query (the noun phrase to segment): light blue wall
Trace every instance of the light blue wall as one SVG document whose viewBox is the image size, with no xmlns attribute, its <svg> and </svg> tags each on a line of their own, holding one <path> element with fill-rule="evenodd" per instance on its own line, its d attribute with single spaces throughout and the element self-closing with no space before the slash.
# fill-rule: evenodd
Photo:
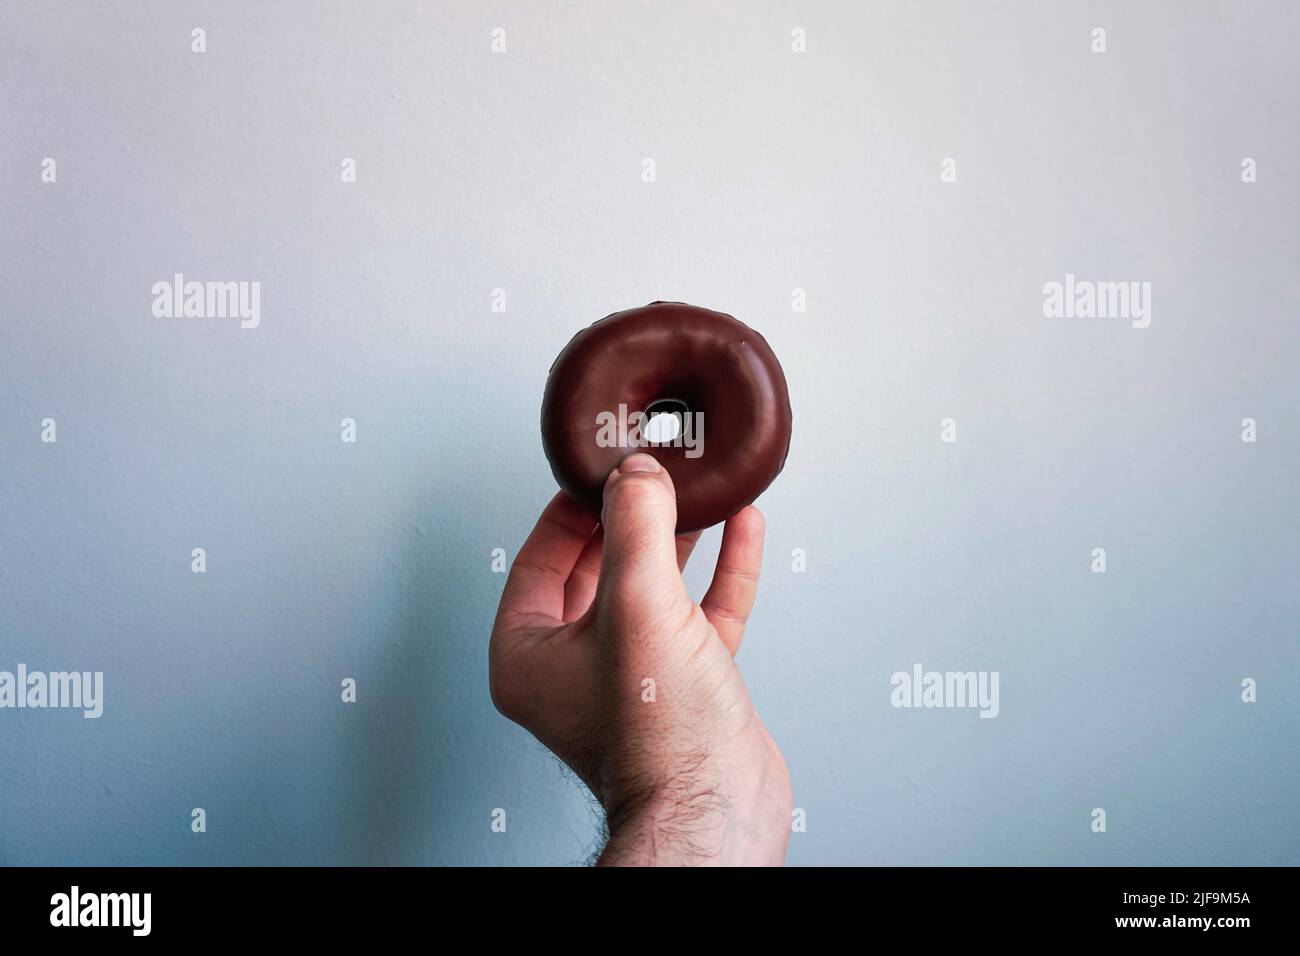
<svg viewBox="0 0 1300 956">
<path fill-rule="evenodd" d="M 1300 862 L 1297 682 L 1300 678 L 1300 339 L 1297 10 L 1293 4 L 760 4 L 562 4 L 8 2 L 0 20 L 0 666 L 104 671 L 105 715 L 0 709 L 0 863 L 574 863 L 592 851 L 596 821 L 586 799 L 538 743 L 496 714 L 486 692 L 486 641 L 503 578 L 489 567 L 493 547 L 513 553 L 554 488 L 537 434 L 540 396 L 550 361 L 575 330 L 610 312 L 664 297 L 730 311 L 763 331 L 786 366 L 797 419 L 788 469 L 761 502 L 770 524 L 763 587 L 740 662 L 759 708 L 786 755 L 808 824 L 791 842 L 792 863 L 1184 864 Z M 999 671 L 1001 714 L 891 708 L 889 675 L 919 662 L 931 669 Z M 178 271 L 193 279 L 261 281 L 261 324 L 153 317 L 151 285 Z M 1152 282 L 1152 322 L 1044 318 L 1042 286 L 1065 277 Z M 698 595 L 718 545 L 711 531 L 687 575 Z M 1092 548 L 1108 549 L 1107 574 L 1089 572 Z M 357 158 L 359 182 L 340 183 L 342 158 Z M 1258 183 L 1240 182 L 1242 157 L 1258 160 Z M 1090 52 L 1092 27 L 1107 28 L 1107 53 Z M 190 573 L 193 547 L 207 549 L 208 573 Z M 190 832 L 191 808 L 207 810 L 208 833 Z M 190 52 L 191 28 L 207 29 L 207 53 Z M 357 419 L 358 443 L 340 442 L 342 418 Z M 1242 418 L 1258 420 L 1258 443 L 1240 441 Z M 57 444 L 39 441 L 43 418 L 57 419 Z M 42 158 L 57 159 L 57 183 L 40 182 Z M 1092 808 L 1107 809 L 1107 833 L 1090 832 Z M 944 157 L 957 159 L 957 183 L 939 182 Z M 340 702 L 345 676 L 358 679 L 358 702 Z M 494 807 L 508 810 L 507 833 L 489 831 Z M 1244 677 L 1258 681 L 1258 703 L 1240 702 Z M 957 443 L 939 442 L 943 418 L 957 420 Z M 507 52 L 490 52 L 492 28 L 506 29 Z M 807 289 L 807 313 L 791 312 L 794 287 Z M 807 53 L 791 52 L 793 28 L 807 30 Z M 806 549 L 807 573 L 791 572 L 792 549 Z M 507 313 L 489 309 L 496 287 L 507 289 Z"/>
</svg>

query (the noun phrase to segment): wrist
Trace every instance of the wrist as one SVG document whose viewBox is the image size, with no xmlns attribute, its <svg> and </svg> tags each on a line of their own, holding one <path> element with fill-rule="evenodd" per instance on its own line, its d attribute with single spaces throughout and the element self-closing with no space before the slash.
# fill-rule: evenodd
<svg viewBox="0 0 1300 956">
<path fill-rule="evenodd" d="M 597 865 L 666 866 L 747 866 L 782 865 L 790 833 L 792 798 L 784 765 L 742 775 L 735 781 L 701 771 L 659 787 L 613 798 L 605 801 L 608 839 Z"/>
</svg>

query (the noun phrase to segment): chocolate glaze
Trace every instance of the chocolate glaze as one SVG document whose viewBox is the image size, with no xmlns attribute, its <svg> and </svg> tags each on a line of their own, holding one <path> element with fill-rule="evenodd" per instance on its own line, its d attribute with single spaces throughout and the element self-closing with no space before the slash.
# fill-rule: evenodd
<svg viewBox="0 0 1300 956">
<path fill-rule="evenodd" d="M 599 518 L 605 479 L 624 457 L 638 450 L 652 455 L 668 469 L 677 490 L 678 534 L 704 528 L 724 520 L 754 501 L 782 471 L 789 448 L 792 416 L 783 370 L 763 336 L 729 315 L 681 303 L 656 301 L 646 306 L 612 314 L 576 334 L 553 363 L 544 392 L 541 416 L 543 447 L 559 486 Z M 677 400 L 703 415 L 701 455 L 690 458 L 687 448 L 664 445 L 641 447 L 599 447 L 598 414 L 641 411 L 662 400 Z"/>
</svg>

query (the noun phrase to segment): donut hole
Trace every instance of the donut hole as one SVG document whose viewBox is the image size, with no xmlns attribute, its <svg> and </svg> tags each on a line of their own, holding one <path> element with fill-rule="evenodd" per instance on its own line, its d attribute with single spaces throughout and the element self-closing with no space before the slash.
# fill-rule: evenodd
<svg viewBox="0 0 1300 956">
<path fill-rule="evenodd" d="M 689 408 L 684 401 L 677 399 L 661 399 L 651 403 L 645 410 L 644 415 L 646 424 L 642 427 L 642 434 L 651 445 L 660 445 L 669 444 L 678 439 L 684 431 Z"/>
</svg>

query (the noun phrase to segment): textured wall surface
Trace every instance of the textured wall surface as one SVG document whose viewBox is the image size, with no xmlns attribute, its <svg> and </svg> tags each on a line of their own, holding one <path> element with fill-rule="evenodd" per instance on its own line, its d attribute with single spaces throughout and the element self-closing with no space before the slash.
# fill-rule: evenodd
<svg viewBox="0 0 1300 956">
<path fill-rule="evenodd" d="M 734 313 L 763 332 L 785 364 L 797 421 L 788 467 L 760 503 L 769 518 L 763 585 L 740 661 L 756 703 L 786 755 L 807 824 L 788 854 L 794 863 L 1249 864 L 1300 862 L 1300 650 L 1300 203 L 1295 4 L 1139 4 L 7 2 L 0 9 L 0 667 L 104 672 L 104 716 L 57 709 L 0 709 L 0 863 L 577 863 L 592 853 L 596 827 L 589 801 L 537 742 L 494 712 L 486 690 L 486 638 L 505 576 L 491 570 L 494 547 L 512 556 L 554 488 L 538 439 L 539 400 L 550 360 L 577 329 L 617 309 L 674 298 Z M 1000 674 L 1000 714 L 891 706 L 891 674 L 923 668 Z M 260 320 L 155 316 L 153 287 L 173 278 L 260 282 Z M 1151 283 L 1146 319 L 1045 316 L 1045 283 L 1079 280 Z M 687 580 L 698 597 L 718 546 L 714 529 L 694 556 Z M 507 832 L 491 832 L 492 809 L 508 811 Z"/>
</svg>

